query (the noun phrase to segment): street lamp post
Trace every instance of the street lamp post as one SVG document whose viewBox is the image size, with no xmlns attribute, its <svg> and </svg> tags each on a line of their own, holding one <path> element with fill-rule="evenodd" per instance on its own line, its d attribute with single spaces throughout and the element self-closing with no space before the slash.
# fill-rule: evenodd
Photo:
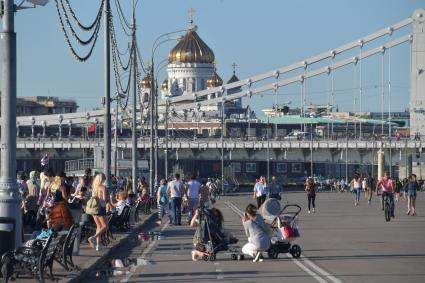
<svg viewBox="0 0 425 283">
<path fill-rule="evenodd" d="M 59 139 L 63 138 L 62 137 L 62 125 L 63 117 L 62 115 L 58 115 L 59 125 Z"/>
<path fill-rule="evenodd" d="M 118 93 L 114 98 L 109 101 L 111 102 L 116 101 L 116 109 L 114 110 L 115 114 L 114 121 L 115 132 L 114 137 L 114 176 L 117 176 L 117 171 L 118 163 L 117 165 L 118 155 L 118 137 L 117 139 L 118 131 L 118 116 L 119 100 L 124 98 L 126 97 L 124 94 Z M 106 103 L 106 102 L 107 101 L 103 102 Z"/>
<path fill-rule="evenodd" d="M 68 122 L 69 130 L 68 134 L 69 138 L 71 138 L 72 132 L 72 120 L 69 120 Z"/>
<path fill-rule="evenodd" d="M 269 131 L 269 116 L 267 119 L 267 128 L 266 132 L 267 138 L 267 185 L 271 184 L 270 183 L 270 148 Z"/>
<path fill-rule="evenodd" d="M 4 6 L 3 25 L 3 29 L 1 34 L 2 52 L 2 84 L 1 107 L 2 118 L 1 129 L 1 167 L 0 190 L 0 217 L 5 217 L 10 218 L 16 221 L 14 227 L 15 228 L 14 243 L 7 243 L 12 247 L 18 247 L 21 243 L 21 231 L 22 227 L 19 204 L 19 198 L 16 180 L 16 92 L 16 34 L 14 30 L 14 0 L 6 0 L 2 2 Z M 13 232 L 13 228 L 9 231 Z"/>
<path fill-rule="evenodd" d="M 223 195 L 224 193 L 224 132 L 225 128 L 224 117 L 224 105 L 225 99 L 222 99 L 221 106 L 221 148 L 221 191 Z"/>
<path fill-rule="evenodd" d="M 110 175 L 111 173 L 111 130 L 110 95 L 110 30 L 109 26 L 110 12 L 110 0 L 105 0 L 103 13 L 104 13 L 104 65 L 105 103 L 104 126 L 104 173 L 106 178 L 105 183 L 108 189 L 111 185 Z"/>
<path fill-rule="evenodd" d="M 156 38 L 152 46 L 151 56 L 150 77 L 150 88 L 151 92 L 150 99 L 150 130 L 150 159 L 149 168 L 150 166 L 149 176 L 150 194 L 153 195 L 154 189 L 154 182 L 157 182 L 157 166 L 158 152 L 157 148 L 158 144 L 157 130 L 158 124 L 157 97 L 157 87 L 155 75 L 154 60 L 155 53 L 157 49 L 161 44 L 176 39 L 170 38 L 160 41 L 159 40 L 165 37 L 175 34 L 188 31 L 185 28 L 184 30 L 180 30 L 166 33 L 161 35 Z M 154 132 L 155 131 L 156 136 L 154 139 Z M 153 171 L 155 166 L 155 172 Z M 155 175 L 155 181 L 154 178 L 154 173 Z"/>
<path fill-rule="evenodd" d="M 6 224 L 2 223 L 2 229 L 14 233 L 14 241 L 7 243 L 11 249 L 20 247 L 22 236 L 22 221 L 21 212 L 19 204 L 19 195 L 17 190 L 16 175 L 16 106 L 17 85 L 16 44 L 16 34 L 14 30 L 14 13 L 22 7 L 23 2 L 16 7 L 13 0 L 5 0 L 1 3 L 3 6 L 3 11 L 1 39 L 2 59 L 2 80 L 1 111 L 2 115 L 1 130 L 1 142 L 0 197 L 0 216 L 13 223 Z M 39 3 L 31 1 L 34 5 L 39 4 L 45 5 L 48 2 L 44 0 Z"/>
<path fill-rule="evenodd" d="M 168 182 L 168 115 L 169 103 L 169 98 L 167 95 L 165 106 L 166 106 L 165 117 L 165 130 L 164 128 L 165 134 L 165 152 L 164 150 L 165 156 L 165 178 Z"/>
</svg>

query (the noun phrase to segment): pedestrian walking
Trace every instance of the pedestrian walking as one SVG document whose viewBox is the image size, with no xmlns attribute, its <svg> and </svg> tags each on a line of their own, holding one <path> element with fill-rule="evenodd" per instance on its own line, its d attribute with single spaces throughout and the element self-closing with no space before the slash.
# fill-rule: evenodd
<svg viewBox="0 0 425 283">
<path fill-rule="evenodd" d="M 395 196 L 395 201 L 398 202 L 399 200 L 400 194 L 403 187 L 403 185 L 398 177 L 396 177 L 394 182 L 395 184 L 394 188 Z"/>
<path fill-rule="evenodd" d="M 160 184 L 160 186 L 157 193 L 158 215 L 162 223 L 163 219 L 163 218 L 166 213 L 167 215 L 167 210 L 169 202 L 169 200 L 167 192 L 167 186 L 166 181 L 165 179 L 161 179 Z"/>
<path fill-rule="evenodd" d="M 95 235 L 88 238 L 88 241 L 91 247 L 96 249 L 96 251 L 100 251 L 102 249 L 100 241 L 101 236 L 105 233 L 107 229 L 106 214 L 107 194 L 107 190 L 104 184 L 106 180 L 105 174 L 101 173 L 96 175 L 93 181 L 92 186 L 92 196 L 87 205 L 86 210 L 91 208 L 93 212 L 92 215 L 97 227 Z"/>
<path fill-rule="evenodd" d="M 354 206 L 358 206 L 359 204 L 360 197 L 361 191 L 361 179 L 359 175 L 357 174 L 356 174 L 350 183 L 351 188 L 352 186 L 352 191 L 355 196 Z"/>
<path fill-rule="evenodd" d="M 308 206 L 308 213 L 311 213 L 311 207 L 314 214 L 316 212 L 315 207 L 315 203 L 316 195 L 314 181 L 312 177 L 310 177 L 307 179 L 305 191 L 307 192 Z"/>
<path fill-rule="evenodd" d="M 257 203 L 257 207 L 260 207 L 264 202 L 266 199 L 267 194 L 265 189 L 263 177 L 260 177 L 254 186 L 253 194 L 253 198 L 256 199 Z"/>
<path fill-rule="evenodd" d="M 279 200 L 283 199 L 281 197 L 282 186 L 278 183 L 276 176 L 272 176 L 272 182 L 270 183 L 269 196 L 270 198 L 274 198 Z"/>
<path fill-rule="evenodd" d="M 416 179 L 417 178 L 415 174 L 411 174 L 409 177 L 408 182 L 405 184 L 404 189 L 404 197 L 405 199 L 407 195 L 407 205 L 408 209 L 407 211 L 407 215 L 415 216 L 416 214 L 415 201 L 416 203 L 417 190 L 419 189 L 419 185 Z"/>
<path fill-rule="evenodd" d="M 171 208 L 173 224 L 176 225 L 181 225 L 181 212 L 182 200 L 183 188 L 183 184 L 180 180 L 180 175 L 181 174 L 177 173 L 174 176 L 174 180 L 168 183 L 167 188 L 167 193 L 170 195 L 171 199 Z"/>
<path fill-rule="evenodd" d="M 191 221 L 195 211 L 199 206 L 200 190 L 201 184 L 196 180 L 196 176 L 197 175 L 193 174 L 190 179 L 190 180 L 187 185 L 187 189 L 186 194 L 188 198 L 188 221 L 189 225 Z"/>
</svg>

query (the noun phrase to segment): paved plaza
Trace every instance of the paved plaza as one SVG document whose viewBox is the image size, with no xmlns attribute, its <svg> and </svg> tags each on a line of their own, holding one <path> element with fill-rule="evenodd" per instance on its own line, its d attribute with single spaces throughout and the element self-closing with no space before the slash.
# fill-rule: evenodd
<svg viewBox="0 0 425 283">
<path fill-rule="evenodd" d="M 284 194 L 283 203 L 296 203 L 302 206 L 303 210 L 299 218 L 300 238 L 296 241 L 302 248 L 302 257 L 296 260 L 289 255 L 280 254 L 278 259 L 272 261 L 266 257 L 265 262 L 253 263 L 250 258 L 243 261 L 232 261 L 229 254 L 224 252 L 218 253 L 216 262 L 192 262 L 190 256 L 194 229 L 187 226 L 155 226 L 153 230 L 162 230 L 165 237 L 160 240 L 143 244 L 129 249 L 121 249 L 114 257 L 140 258 L 143 264 L 129 270 L 124 276 L 96 277 L 94 274 L 83 282 L 270 282 L 425 282 L 425 247 L 424 240 L 425 232 L 424 193 L 419 193 L 417 203 L 418 215 L 414 217 L 405 215 L 406 203 L 403 199 L 396 204 L 396 217 L 390 222 L 385 222 L 384 215 L 380 209 L 379 200 L 375 195 L 370 207 L 363 196 L 359 206 L 354 206 L 354 196 L 350 193 L 318 193 L 316 201 L 317 213 L 307 215 L 306 206 L 306 196 L 304 192 L 288 192 Z M 243 193 L 237 195 L 222 197 L 215 205 L 224 212 L 225 228 L 233 233 L 240 240 L 238 245 L 242 246 L 246 241 L 238 211 L 229 207 L 228 202 L 232 203 L 242 211 L 248 203 L 253 201 L 250 194 Z"/>
</svg>

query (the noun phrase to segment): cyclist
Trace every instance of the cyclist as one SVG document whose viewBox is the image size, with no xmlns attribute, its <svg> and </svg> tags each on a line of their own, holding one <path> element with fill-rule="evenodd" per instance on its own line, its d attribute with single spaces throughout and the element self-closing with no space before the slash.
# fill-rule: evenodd
<svg viewBox="0 0 425 283">
<path fill-rule="evenodd" d="M 379 181 L 376 187 L 377 191 L 380 187 L 381 191 L 381 209 L 384 210 L 384 200 L 385 196 L 388 196 L 390 201 L 391 213 L 391 217 L 394 217 L 394 194 L 393 196 L 394 185 L 393 181 L 390 177 L 388 171 L 384 171 L 384 175 Z"/>
</svg>

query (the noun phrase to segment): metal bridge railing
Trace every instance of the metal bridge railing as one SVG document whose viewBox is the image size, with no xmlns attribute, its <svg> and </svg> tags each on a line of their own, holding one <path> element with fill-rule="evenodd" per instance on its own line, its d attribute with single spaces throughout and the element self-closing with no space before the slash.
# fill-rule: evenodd
<svg viewBox="0 0 425 283">
<path fill-rule="evenodd" d="M 93 168 L 94 166 L 94 159 L 92 158 L 88 159 L 81 159 L 65 161 L 65 172 L 79 171 L 83 171 L 87 168 Z"/>
</svg>

